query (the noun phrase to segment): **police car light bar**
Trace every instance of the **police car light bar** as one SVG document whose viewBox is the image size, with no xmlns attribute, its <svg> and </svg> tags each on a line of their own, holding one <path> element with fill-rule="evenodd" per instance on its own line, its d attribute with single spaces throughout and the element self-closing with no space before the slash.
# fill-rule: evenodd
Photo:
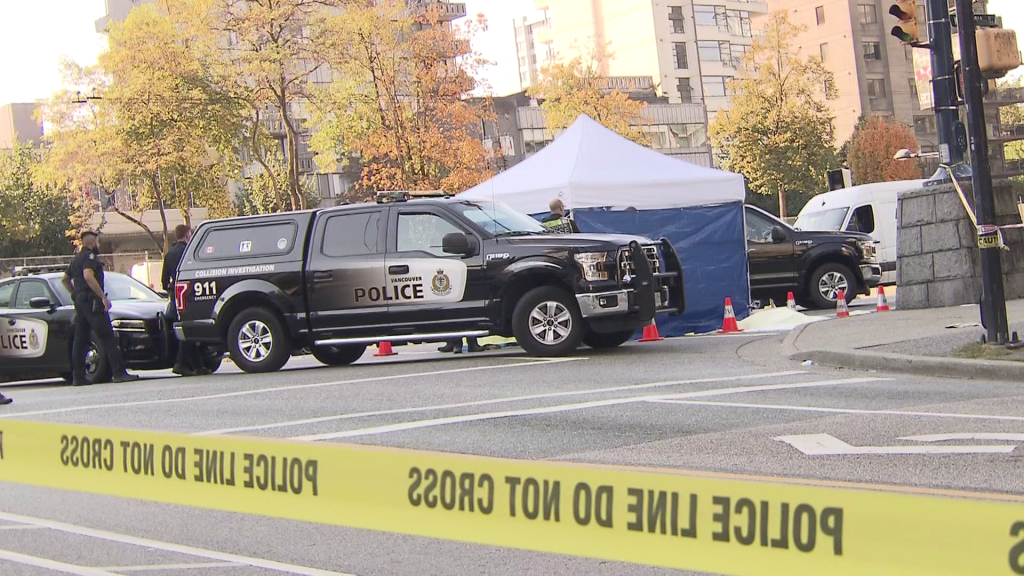
<svg viewBox="0 0 1024 576">
<path fill-rule="evenodd" d="M 65 271 L 67 268 L 67 264 L 50 264 L 48 265 L 39 265 L 17 266 L 13 268 L 13 276 L 25 276 Z"/>
<path fill-rule="evenodd" d="M 380 204 L 390 202 L 405 202 L 412 198 L 446 198 L 454 195 L 437 189 L 433 191 L 378 191 L 376 194 L 376 202 Z"/>
</svg>

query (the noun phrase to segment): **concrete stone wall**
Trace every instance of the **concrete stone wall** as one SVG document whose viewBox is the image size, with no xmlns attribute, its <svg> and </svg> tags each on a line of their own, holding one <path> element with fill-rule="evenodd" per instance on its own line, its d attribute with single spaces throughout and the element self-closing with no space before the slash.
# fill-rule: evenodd
<svg viewBox="0 0 1024 576">
<path fill-rule="evenodd" d="M 899 309 L 931 308 L 979 303 L 981 296 L 981 266 L 976 231 L 954 187 L 950 184 L 908 191 L 900 194 L 898 203 L 897 294 Z M 1024 229 L 1003 230 L 1004 240 L 1010 251 L 1001 251 L 1006 298 L 1011 299 L 1024 297 Z M 994 182 L 998 225 L 1019 224 L 1021 220 L 1015 195 L 1008 181 Z M 970 182 L 960 182 L 969 202 L 973 209 L 973 190 Z"/>
</svg>

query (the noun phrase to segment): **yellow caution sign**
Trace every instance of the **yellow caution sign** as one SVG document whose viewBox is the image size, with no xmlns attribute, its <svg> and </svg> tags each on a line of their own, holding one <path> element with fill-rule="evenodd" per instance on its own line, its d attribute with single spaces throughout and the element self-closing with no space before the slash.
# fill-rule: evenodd
<svg viewBox="0 0 1024 576">
<path fill-rule="evenodd" d="M 723 475 L 510 460 L 370 447 L 227 437 L 202 437 L 57 424 L 4 420 L 0 422 L 0 481 L 12 482 L 365 529 L 674 568 L 730 574 L 789 575 L 945 575 L 1024 574 L 1024 502 L 1012 495 L 987 499 L 887 492 L 870 487 L 828 487 L 805 481 L 736 479 Z"/>
<path fill-rule="evenodd" d="M 978 236 L 978 245 L 980 249 L 991 249 L 1000 248 L 1002 244 L 1000 236 L 997 234 L 993 234 L 987 235 Z"/>
</svg>

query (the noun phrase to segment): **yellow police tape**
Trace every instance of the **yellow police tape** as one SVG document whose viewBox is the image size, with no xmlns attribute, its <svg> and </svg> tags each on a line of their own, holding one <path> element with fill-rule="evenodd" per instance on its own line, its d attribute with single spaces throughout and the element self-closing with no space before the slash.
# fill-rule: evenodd
<svg viewBox="0 0 1024 576">
<path fill-rule="evenodd" d="M 794 484 L 781 481 L 739 480 L 708 475 L 502 459 L 358 446 L 227 437 L 204 437 L 59 424 L 2 420 L 0 424 L 0 480 L 20 483 L 350 527 L 618 561 L 730 574 L 843 575 L 1024 574 L 1024 504 L 1012 496 L 1000 501 Z"/>
</svg>

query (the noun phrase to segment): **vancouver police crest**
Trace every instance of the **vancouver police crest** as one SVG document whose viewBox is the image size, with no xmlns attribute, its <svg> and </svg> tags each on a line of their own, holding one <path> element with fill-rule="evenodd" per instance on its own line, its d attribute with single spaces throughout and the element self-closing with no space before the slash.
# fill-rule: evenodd
<svg viewBox="0 0 1024 576">
<path fill-rule="evenodd" d="M 452 289 L 451 282 L 449 276 L 445 274 L 443 269 L 438 269 L 432 279 L 431 284 L 431 291 L 438 296 L 446 296 L 451 293 Z"/>
<path fill-rule="evenodd" d="M 34 350 L 38 349 L 40 344 L 38 336 L 34 329 L 30 331 L 29 340 L 29 344 L 30 348 Z"/>
</svg>

